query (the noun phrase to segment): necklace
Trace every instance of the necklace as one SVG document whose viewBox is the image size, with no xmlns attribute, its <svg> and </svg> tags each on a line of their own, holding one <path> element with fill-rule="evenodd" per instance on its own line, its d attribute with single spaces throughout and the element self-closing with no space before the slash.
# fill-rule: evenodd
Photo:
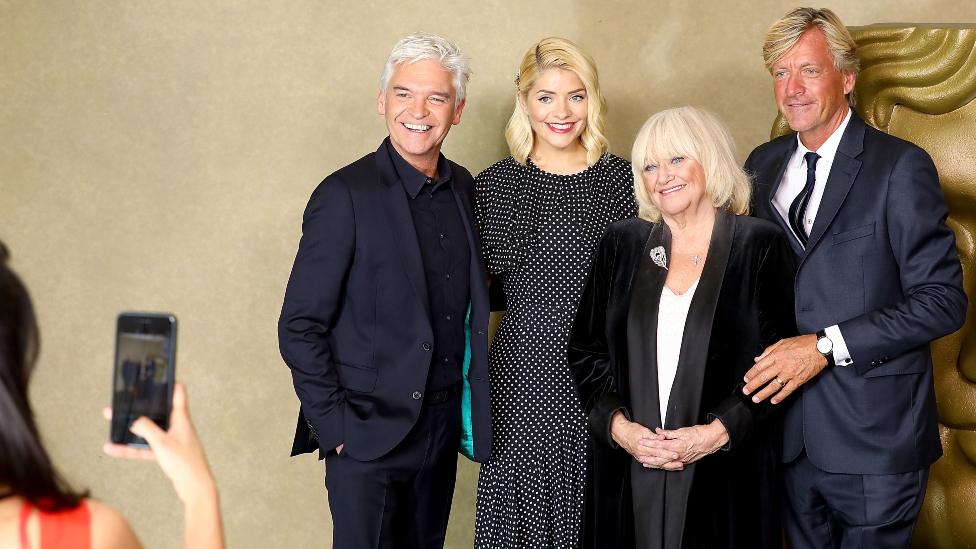
<svg viewBox="0 0 976 549">
<path fill-rule="evenodd" d="M 690 253 L 676 252 L 678 255 L 682 255 L 687 256 L 694 265 L 698 265 L 702 258 L 701 253 L 693 253 L 695 254 Z"/>
</svg>

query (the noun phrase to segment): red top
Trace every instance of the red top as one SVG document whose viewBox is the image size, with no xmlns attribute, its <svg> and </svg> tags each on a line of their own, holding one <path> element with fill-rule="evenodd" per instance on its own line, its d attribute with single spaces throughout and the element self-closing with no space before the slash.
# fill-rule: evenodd
<svg viewBox="0 0 976 549">
<path fill-rule="evenodd" d="M 62 548 L 79 549 L 91 549 L 91 519 L 89 507 L 83 499 L 76 508 L 55 512 L 46 512 L 37 508 L 40 530 L 40 549 L 58 549 Z M 25 501 L 20 514 L 21 549 L 31 549 L 27 535 L 27 524 L 32 512 L 35 508 L 29 503 Z"/>
</svg>

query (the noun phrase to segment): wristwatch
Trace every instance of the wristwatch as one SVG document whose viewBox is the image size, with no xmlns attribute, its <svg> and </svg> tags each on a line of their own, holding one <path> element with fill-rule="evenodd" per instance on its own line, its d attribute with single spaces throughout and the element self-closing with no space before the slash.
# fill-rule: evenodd
<svg viewBox="0 0 976 549">
<path fill-rule="evenodd" d="M 833 347 L 833 343 L 827 336 L 825 330 L 819 330 L 816 334 L 817 338 L 816 347 L 817 351 L 821 353 L 827 360 L 827 365 L 834 365 Z"/>
</svg>

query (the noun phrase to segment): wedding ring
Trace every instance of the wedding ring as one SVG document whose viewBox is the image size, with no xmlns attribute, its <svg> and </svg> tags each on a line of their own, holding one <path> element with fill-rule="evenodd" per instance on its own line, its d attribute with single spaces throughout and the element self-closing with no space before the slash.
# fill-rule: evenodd
<svg viewBox="0 0 976 549">
<path fill-rule="evenodd" d="M 774 380 L 776 382 L 782 387 L 785 386 L 786 382 L 782 380 L 778 375 Z"/>
</svg>

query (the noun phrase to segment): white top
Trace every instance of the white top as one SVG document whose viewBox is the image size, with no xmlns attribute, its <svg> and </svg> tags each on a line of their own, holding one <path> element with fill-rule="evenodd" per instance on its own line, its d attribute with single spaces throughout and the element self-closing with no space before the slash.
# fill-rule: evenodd
<svg viewBox="0 0 976 549">
<path fill-rule="evenodd" d="M 662 291 L 659 309 L 657 332 L 657 367 L 659 398 L 662 427 L 666 420 L 670 394 L 676 375 L 679 356 L 684 333 L 684 329 L 691 302 L 700 280 L 699 277 L 684 294 L 676 295 L 665 285 Z"/>
<path fill-rule="evenodd" d="M 804 225 L 808 235 L 810 234 L 823 197 L 826 183 L 842 137 L 850 121 L 852 112 L 849 108 L 847 114 L 842 123 L 815 152 L 820 156 L 816 164 L 815 173 L 815 184 L 805 211 Z M 805 147 L 797 134 L 797 148 L 788 163 L 781 182 L 772 200 L 774 207 L 790 227 L 788 212 L 792 202 L 805 185 L 807 168 L 804 156 L 810 150 Z M 852 363 L 851 355 L 841 332 L 837 324 L 825 328 L 826 335 L 833 342 L 833 352 L 835 364 L 845 366 Z"/>
</svg>

